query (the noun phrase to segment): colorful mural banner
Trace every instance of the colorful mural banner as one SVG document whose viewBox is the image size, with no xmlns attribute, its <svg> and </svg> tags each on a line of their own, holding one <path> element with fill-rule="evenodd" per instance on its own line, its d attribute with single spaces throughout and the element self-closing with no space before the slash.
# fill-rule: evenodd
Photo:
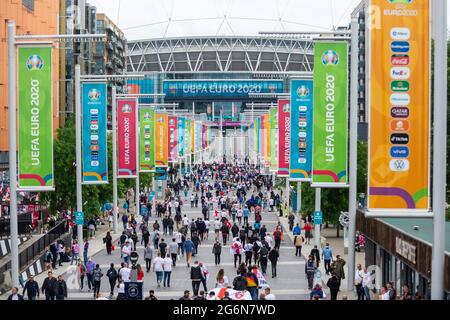
<svg viewBox="0 0 450 320">
<path fill-rule="evenodd" d="M 186 119 L 182 117 L 179 117 L 178 120 L 178 156 L 180 157 L 184 157 L 185 153 L 185 144 L 186 138 L 185 140 L 186 134 L 185 129 L 186 125 L 185 121 Z"/>
<path fill-rule="evenodd" d="M 260 159 L 261 155 L 261 142 L 260 135 L 261 137 L 260 131 L 261 133 L 260 118 L 258 117 L 256 117 L 255 122 L 255 134 L 256 146 L 256 150 L 257 158 Z"/>
<path fill-rule="evenodd" d="M 295 181 L 311 181 L 313 137 L 313 80 L 293 79 L 291 82 L 291 112 L 290 116 L 291 122 L 291 142 L 290 175 L 290 180 Z"/>
<path fill-rule="evenodd" d="M 160 113 L 156 112 L 155 115 L 155 168 L 168 167 L 168 145 L 169 141 L 168 136 L 168 115 L 165 113 Z"/>
<path fill-rule="evenodd" d="M 290 115 L 290 100 L 286 99 L 279 99 L 278 102 L 278 170 L 277 175 L 280 177 L 288 177 L 290 168 L 290 134 L 291 130 Z"/>
<path fill-rule="evenodd" d="M 348 133 L 348 43 L 343 41 L 316 41 L 314 51 L 314 104 L 313 117 L 314 121 L 313 138 L 313 174 L 312 181 L 314 187 L 348 187 L 347 165 Z"/>
<path fill-rule="evenodd" d="M 431 63 L 430 18 L 430 1 L 390 1 L 372 0 L 370 4 L 374 9 L 371 13 L 378 12 L 379 27 L 368 30 L 369 40 L 369 125 L 368 178 L 368 210 L 387 212 L 424 212 L 430 210 L 430 68 Z"/>
<path fill-rule="evenodd" d="M 83 83 L 82 86 L 82 173 L 82 184 L 101 184 L 108 183 L 108 164 L 107 141 L 107 83 Z"/>
<path fill-rule="evenodd" d="M 27 46 L 18 48 L 18 96 L 18 189 L 26 191 L 54 191 L 53 146 L 53 101 L 52 72 L 52 46 Z"/>
<path fill-rule="evenodd" d="M 139 120 L 140 125 L 139 136 L 139 172 L 155 172 L 155 129 L 154 125 L 155 121 L 155 112 L 154 108 L 142 108 L 142 106 L 139 110 Z"/>
<path fill-rule="evenodd" d="M 190 152 L 193 153 L 196 151 L 196 146 L 195 141 L 196 143 L 196 137 L 195 122 L 196 121 L 192 120 L 190 122 L 190 128 L 191 146 Z"/>
<path fill-rule="evenodd" d="M 269 167 L 270 165 L 270 131 L 269 114 L 267 114 L 263 116 L 264 124 L 264 144 L 265 148 L 264 163 L 265 167 Z"/>
<path fill-rule="evenodd" d="M 118 178 L 135 178 L 137 175 L 138 164 L 137 149 L 137 110 L 138 108 L 137 99 L 131 99 L 129 98 L 125 99 L 119 98 L 117 101 L 117 124 L 118 162 Z"/>
<path fill-rule="evenodd" d="M 270 171 L 273 172 L 277 172 L 278 167 L 277 158 L 277 153 L 278 149 L 277 147 L 278 137 L 277 133 L 278 131 L 277 108 L 271 108 L 270 111 L 269 118 L 270 132 L 269 136 L 270 142 Z"/>
<path fill-rule="evenodd" d="M 168 130 L 169 146 L 168 161 L 171 162 L 177 162 L 178 160 L 178 118 L 175 116 L 168 116 Z"/>
</svg>

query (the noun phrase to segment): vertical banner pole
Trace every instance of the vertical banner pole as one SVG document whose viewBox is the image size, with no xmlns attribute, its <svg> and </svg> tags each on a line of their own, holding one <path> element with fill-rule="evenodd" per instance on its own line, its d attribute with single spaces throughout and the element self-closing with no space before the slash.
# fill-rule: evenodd
<svg viewBox="0 0 450 320">
<path fill-rule="evenodd" d="M 76 130 L 76 187 L 77 211 L 79 212 L 83 211 L 82 198 L 82 169 L 81 138 L 81 126 L 82 122 L 81 115 L 81 79 L 80 81 L 81 73 L 81 69 L 79 63 L 75 67 L 75 108 Z M 77 225 L 77 234 L 79 249 L 79 256 L 82 261 L 84 261 L 84 255 L 83 232 L 83 225 Z"/>
<path fill-rule="evenodd" d="M 434 0 L 433 15 L 435 38 L 434 88 L 434 134 L 433 157 L 433 201 L 432 205 L 434 214 L 433 223 L 433 237 L 432 260 L 431 285 L 431 300 L 442 300 L 444 289 L 445 243 L 445 216 L 446 194 L 446 181 L 447 131 L 447 42 L 447 0 Z"/>
<path fill-rule="evenodd" d="M 112 154 L 113 186 L 113 213 L 114 233 L 117 234 L 118 232 L 118 206 L 117 183 L 117 121 L 117 112 L 116 89 L 115 85 L 112 89 Z"/>
<path fill-rule="evenodd" d="M 315 188 L 315 211 L 321 211 L 321 188 Z M 321 225 L 319 224 L 315 224 L 315 230 L 314 234 L 315 238 L 315 245 L 317 245 L 317 248 L 320 249 L 321 237 L 320 232 L 321 234 Z"/>
<path fill-rule="evenodd" d="M 301 214 L 302 204 L 302 199 L 301 195 L 302 191 L 302 182 L 300 181 L 298 182 L 297 183 L 297 207 L 298 215 L 300 218 Z"/>
<path fill-rule="evenodd" d="M 355 263 L 355 242 L 354 240 L 356 232 L 356 212 L 357 190 L 357 132 L 358 84 L 358 17 L 352 17 L 351 24 L 351 60 L 350 97 L 350 116 L 349 153 L 349 182 L 350 186 L 349 191 L 349 217 L 348 236 L 350 240 L 348 243 L 348 267 L 347 290 L 353 290 L 354 283 Z"/>
<path fill-rule="evenodd" d="M 8 108 L 9 132 L 8 136 L 9 140 L 9 161 L 10 183 L 10 224 L 11 246 L 11 279 L 13 287 L 19 287 L 19 263 L 18 240 L 18 228 L 17 205 L 17 165 L 16 124 L 16 59 L 15 34 L 16 26 L 14 21 L 8 21 L 8 104 Z"/>
</svg>

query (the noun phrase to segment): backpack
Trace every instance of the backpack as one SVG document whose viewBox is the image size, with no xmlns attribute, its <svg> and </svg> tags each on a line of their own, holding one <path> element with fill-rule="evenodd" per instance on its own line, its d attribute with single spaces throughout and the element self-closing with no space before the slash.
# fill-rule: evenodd
<svg viewBox="0 0 450 320">
<path fill-rule="evenodd" d="M 263 246 L 260 250 L 260 256 L 263 257 L 267 257 L 268 253 L 268 252 L 267 248 Z"/>
</svg>

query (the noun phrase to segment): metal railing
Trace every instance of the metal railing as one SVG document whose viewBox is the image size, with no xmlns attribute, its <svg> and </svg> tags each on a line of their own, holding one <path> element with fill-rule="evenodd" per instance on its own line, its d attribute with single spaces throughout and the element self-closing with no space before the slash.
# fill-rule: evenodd
<svg viewBox="0 0 450 320">
<path fill-rule="evenodd" d="M 31 263 L 38 257 L 44 254 L 45 249 L 51 244 L 69 232 L 69 225 L 67 220 L 60 220 L 56 225 L 40 238 L 32 244 L 24 249 L 20 250 L 19 255 L 19 269 L 21 270 Z M 0 283 L 3 283 L 4 279 L 4 275 L 11 267 L 11 263 L 9 259 L 7 262 L 0 266 Z"/>
</svg>

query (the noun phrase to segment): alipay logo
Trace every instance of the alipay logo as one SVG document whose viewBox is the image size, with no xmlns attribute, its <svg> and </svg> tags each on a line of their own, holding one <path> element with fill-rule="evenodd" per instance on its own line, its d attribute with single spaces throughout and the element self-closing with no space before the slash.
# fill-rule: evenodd
<svg viewBox="0 0 450 320">
<path fill-rule="evenodd" d="M 337 53 L 335 51 L 331 50 L 326 50 L 322 56 L 322 63 L 327 66 L 333 66 L 338 65 L 339 61 L 339 57 Z"/>
<path fill-rule="evenodd" d="M 43 69 L 44 63 L 43 59 L 38 55 L 31 55 L 27 60 L 26 62 L 27 68 L 30 71 L 39 71 Z"/>
<path fill-rule="evenodd" d="M 88 97 L 90 101 L 95 101 L 99 100 L 100 96 L 101 96 L 100 91 L 99 91 L 95 88 L 91 89 L 88 93 Z"/>
</svg>

